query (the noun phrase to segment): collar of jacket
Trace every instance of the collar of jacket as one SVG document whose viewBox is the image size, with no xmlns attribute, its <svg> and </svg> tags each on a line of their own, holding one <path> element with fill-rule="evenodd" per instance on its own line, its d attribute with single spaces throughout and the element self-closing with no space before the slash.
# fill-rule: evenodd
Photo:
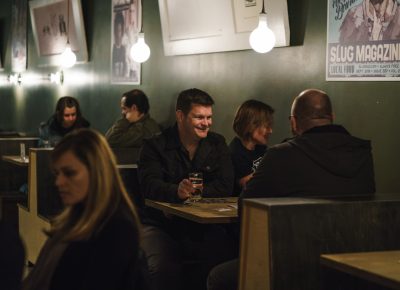
<svg viewBox="0 0 400 290">
<path fill-rule="evenodd" d="M 350 135 L 349 133 L 343 126 L 339 125 L 330 124 L 330 125 L 317 126 L 310 129 L 304 132 L 303 134 L 326 133 L 340 133 Z"/>
<path fill-rule="evenodd" d="M 187 151 L 181 142 L 179 136 L 178 128 L 177 127 L 177 123 L 175 123 L 172 127 L 168 128 L 165 133 L 166 137 L 166 149 L 171 150 L 177 149 L 181 148 L 183 151 Z M 211 146 L 209 138 L 210 138 L 210 134 L 205 138 L 200 140 L 193 160 L 201 159 L 202 161 L 208 155 L 211 150 Z"/>
</svg>

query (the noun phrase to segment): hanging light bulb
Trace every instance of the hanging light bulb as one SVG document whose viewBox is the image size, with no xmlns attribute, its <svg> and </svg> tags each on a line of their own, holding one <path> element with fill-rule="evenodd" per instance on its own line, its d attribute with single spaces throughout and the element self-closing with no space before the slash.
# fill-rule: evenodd
<svg viewBox="0 0 400 290">
<path fill-rule="evenodd" d="M 140 32 L 142 33 L 139 33 L 137 42 L 133 45 L 130 51 L 130 54 L 132 58 L 135 62 L 142 63 L 146 61 L 147 61 L 150 56 L 150 50 L 149 46 L 145 43 L 144 37 L 144 33 Z"/>
<path fill-rule="evenodd" d="M 61 55 L 61 66 L 64 68 L 69 68 L 73 66 L 76 62 L 76 56 L 74 52 L 73 52 L 69 43 L 68 42 L 64 51 Z"/>
<path fill-rule="evenodd" d="M 267 22 L 267 16 L 264 9 L 264 0 L 262 0 L 263 4 L 262 11 L 259 16 L 259 23 L 257 28 L 253 30 L 251 34 L 249 39 L 250 45 L 256 52 L 262 53 L 266 53 L 273 49 L 276 41 L 275 36 L 272 30 L 268 27 Z"/>
<path fill-rule="evenodd" d="M 76 58 L 77 60 L 75 53 L 72 51 L 71 46 L 69 40 L 69 0 L 67 2 L 67 28 L 66 32 L 67 38 L 67 43 L 64 51 L 61 55 L 61 66 L 64 68 L 69 68 L 76 64 Z"/>
</svg>

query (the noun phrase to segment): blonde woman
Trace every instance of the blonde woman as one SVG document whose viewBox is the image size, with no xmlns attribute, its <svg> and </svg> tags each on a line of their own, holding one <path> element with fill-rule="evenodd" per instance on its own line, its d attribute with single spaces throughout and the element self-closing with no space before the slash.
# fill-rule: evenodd
<svg viewBox="0 0 400 290">
<path fill-rule="evenodd" d="M 115 158 L 104 137 L 95 131 L 88 129 L 80 129 L 69 134 L 58 143 L 51 156 L 52 165 L 55 175 L 55 184 L 65 207 L 62 213 L 53 220 L 51 228 L 47 233 L 49 237 L 42 250 L 35 266 L 24 282 L 23 289 L 41 290 L 54 289 L 86 289 L 106 290 L 119 289 L 135 289 L 135 276 L 138 272 L 139 240 L 139 224 L 134 207 L 127 194 L 120 177 L 116 164 Z"/>
</svg>

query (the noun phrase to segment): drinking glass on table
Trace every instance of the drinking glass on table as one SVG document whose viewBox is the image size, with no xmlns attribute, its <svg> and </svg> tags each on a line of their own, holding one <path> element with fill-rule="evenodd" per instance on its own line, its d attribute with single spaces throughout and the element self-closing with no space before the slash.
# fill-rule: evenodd
<svg viewBox="0 0 400 290">
<path fill-rule="evenodd" d="M 202 172 L 192 172 L 190 173 L 189 174 L 189 179 L 191 182 L 193 186 L 194 191 L 189 199 L 190 202 L 196 202 L 200 200 L 201 200 L 202 196 L 203 184 L 203 176 Z"/>
</svg>

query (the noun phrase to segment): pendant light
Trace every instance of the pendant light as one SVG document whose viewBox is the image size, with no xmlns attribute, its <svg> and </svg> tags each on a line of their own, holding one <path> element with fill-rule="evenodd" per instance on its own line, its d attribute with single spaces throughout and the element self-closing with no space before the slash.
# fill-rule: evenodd
<svg viewBox="0 0 400 290">
<path fill-rule="evenodd" d="M 133 45 L 130 51 L 130 55 L 132 59 L 136 62 L 141 63 L 147 61 L 150 56 L 150 50 L 149 46 L 145 43 L 143 28 L 143 9 L 142 0 L 141 3 L 141 28 L 140 33 L 139 33 L 137 42 Z"/>
<path fill-rule="evenodd" d="M 67 36 L 67 42 L 66 47 L 64 51 L 61 55 L 61 66 L 64 68 L 69 68 L 73 66 L 76 62 L 76 58 L 77 60 L 75 53 L 72 51 L 71 46 L 69 40 L 69 6 L 70 8 L 69 1 L 71 0 L 67 0 L 67 28 L 66 32 Z"/>
<path fill-rule="evenodd" d="M 267 14 L 265 13 L 264 0 L 262 0 L 262 11 L 259 16 L 259 23 L 257 28 L 252 31 L 249 38 L 250 45 L 256 52 L 261 53 L 266 53 L 273 49 L 276 41 L 275 36 L 272 30 L 268 27 L 267 22 Z"/>
</svg>

